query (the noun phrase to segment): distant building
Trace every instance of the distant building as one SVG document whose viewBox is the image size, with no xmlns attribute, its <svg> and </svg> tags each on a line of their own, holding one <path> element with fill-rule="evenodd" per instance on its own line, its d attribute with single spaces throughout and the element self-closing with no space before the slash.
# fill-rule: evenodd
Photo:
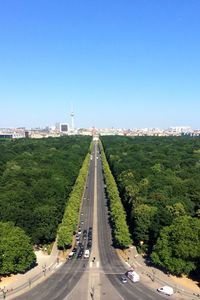
<svg viewBox="0 0 200 300">
<path fill-rule="evenodd" d="M 25 138 L 29 138 L 30 136 L 30 135 L 29 131 L 25 131 Z"/>
<path fill-rule="evenodd" d="M 0 138 L 4 138 L 3 139 L 7 138 L 12 139 L 13 137 L 13 135 L 11 134 L 0 134 Z"/>
<path fill-rule="evenodd" d="M 69 129 L 69 125 L 66 123 L 60 123 L 59 126 L 59 131 L 62 133 L 68 133 Z"/>
</svg>

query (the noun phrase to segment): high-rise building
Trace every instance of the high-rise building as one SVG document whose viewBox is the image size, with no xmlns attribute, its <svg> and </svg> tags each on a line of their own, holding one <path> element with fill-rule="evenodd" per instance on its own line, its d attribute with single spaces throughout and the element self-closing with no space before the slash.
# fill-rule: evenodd
<svg viewBox="0 0 200 300">
<path fill-rule="evenodd" d="M 60 123 L 59 126 L 59 131 L 62 133 L 68 133 L 69 129 L 69 125 L 66 123 Z"/>
</svg>

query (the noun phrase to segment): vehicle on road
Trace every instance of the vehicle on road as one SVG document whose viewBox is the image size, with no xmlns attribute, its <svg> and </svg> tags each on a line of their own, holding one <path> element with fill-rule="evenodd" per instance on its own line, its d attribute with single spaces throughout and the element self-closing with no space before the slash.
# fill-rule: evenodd
<svg viewBox="0 0 200 300">
<path fill-rule="evenodd" d="M 84 246 L 83 243 L 80 242 L 79 244 L 79 248 L 82 250 L 84 250 Z"/>
<path fill-rule="evenodd" d="M 87 244 L 87 248 L 90 249 L 92 246 L 92 241 L 90 239 Z"/>
<path fill-rule="evenodd" d="M 140 281 L 140 278 L 139 273 L 138 275 L 135 271 L 131 270 L 127 272 L 126 275 L 132 282 L 136 282 Z"/>
<path fill-rule="evenodd" d="M 89 258 L 90 254 L 90 253 L 89 249 L 86 249 L 84 255 L 85 260 L 86 259 Z"/>
<path fill-rule="evenodd" d="M 169 296 L 173 295 L 174 293 L 174 291 L 172 287 L 168 286 L 164 286 L 159 288 L 158 287 L 157 291 Z"/>
<path fill-rule="evenodd" d="M 69 253 L 68 258 L 69 260 L 72 259 L 75 253 L 75 251 L 74 253 L 73 251 Z"/>
<path fill-rule="evenodd" d="M 82 249 L 81 249 L 78 254 L 77 258 L 80 259 L 83 257 L 83 253 L 84 253 Z"/>
<path fill-rule="evenodd" d="M 88 235 L 88 239 L 91 240 L 92 240 L 92 232 L 93 231 L 89 230 Z"/>
<path fill-rule="evenodd" d="M 120 279 L 122 283 L 127 283 L 127 278 L 125 276 L 121 276 Z"/>
</svg>

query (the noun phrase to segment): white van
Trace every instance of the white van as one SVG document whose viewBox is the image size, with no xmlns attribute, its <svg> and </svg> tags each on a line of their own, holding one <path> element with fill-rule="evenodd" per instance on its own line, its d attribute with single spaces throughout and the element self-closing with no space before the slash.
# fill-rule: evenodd
<svg viewBox="0 0 200 300">
<path fill-rule="evenodd" d="M 90 254 L 90 252 L 87 248 L 87 250 L 85 250 L 84 257 L 85 259 L 89 258 Z"/>
<path fill-rule="evenodd" d="M 158 288 L 157 291 L 169 296 L 173 295 L 174 293 L 173 288 L 169 286 L 165 286 Z"/>
<path fill-rule="evenodd" d="M 126 273 L 127 277 L 133 282 L 136 282 L 140 281 L 140 278 L 139 274 L 138 274 L 134 271 L 131 270 Z"/>
</svg>

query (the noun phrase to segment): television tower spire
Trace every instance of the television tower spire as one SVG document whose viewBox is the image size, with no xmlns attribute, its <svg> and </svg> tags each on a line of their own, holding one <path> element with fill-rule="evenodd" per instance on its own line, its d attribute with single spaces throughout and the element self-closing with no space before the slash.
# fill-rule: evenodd
<svg viewBox="0 0 200 300">
<path fill-rule="evenodd" d="M 71 108 L 71 114 L 70 112 L 71 120 L 71 130 L 74 131 L 74 118 L 73 105 Z"/>
</svg>

